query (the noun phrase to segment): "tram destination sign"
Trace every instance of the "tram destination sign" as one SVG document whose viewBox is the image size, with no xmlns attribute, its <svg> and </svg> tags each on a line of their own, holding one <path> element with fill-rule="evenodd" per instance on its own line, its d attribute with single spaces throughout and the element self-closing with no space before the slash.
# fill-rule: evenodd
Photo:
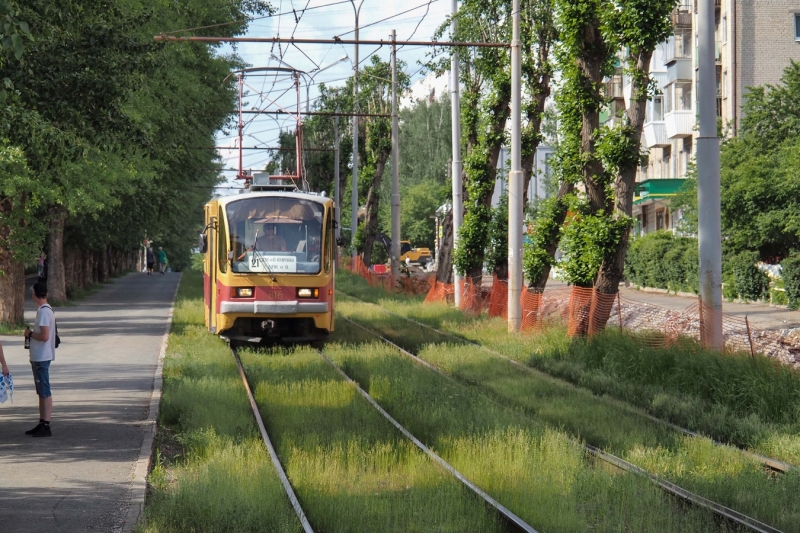
<svg viewBox="0 0 800 533">
<path fill-rule="evenodd" d="M 250 272 L 257 272 L 288 273 L 297 273 L 297 259 L 295 256 L 271 255 L 267 253 L 248 253 L 249 257 L 247 258 Z"/>
</svg>

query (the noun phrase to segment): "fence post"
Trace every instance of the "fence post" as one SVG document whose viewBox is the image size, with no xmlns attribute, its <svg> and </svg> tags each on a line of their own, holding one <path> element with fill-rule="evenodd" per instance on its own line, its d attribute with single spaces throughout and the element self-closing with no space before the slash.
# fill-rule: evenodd
<svg viewBox="0 0 800 533">
<path fill-rule="evenodd" d="M 748 339 L 750 347 L 751 358 L 755 359 L 754 358 L 754 346 L 751 333 L 751 329 L 749 323 L 748 317 L 749 316 L 745 315 L 745 321 Z"/>
</svg>

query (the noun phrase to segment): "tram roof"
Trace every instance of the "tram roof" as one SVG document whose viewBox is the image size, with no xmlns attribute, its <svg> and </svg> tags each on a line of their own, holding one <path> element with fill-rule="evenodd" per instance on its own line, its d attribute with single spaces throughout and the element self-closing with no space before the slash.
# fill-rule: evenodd
<svg viewBox="0 0 800 533">
<path fill-rule="evenodd" d="M 288 198 L 299 199 L 316 202 L 322 204 L 332 201 L 330 197 L 312 193 L 308 193 L 297 191 L 260 191 L 256 192 L 247 192 L 234 195 L 226 196 L 214 199 L 221 207 L 236 201 L 255 198 Z"/>
</svg>

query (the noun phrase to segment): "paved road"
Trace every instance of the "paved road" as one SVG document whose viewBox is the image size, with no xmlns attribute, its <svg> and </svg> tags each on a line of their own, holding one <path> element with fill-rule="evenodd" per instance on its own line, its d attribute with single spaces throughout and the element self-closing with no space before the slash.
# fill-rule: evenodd
<svg viewBox="0 0 800 533">
<path fill-rule="evenodd" d="M 783 307 L 773 307 L 765 304 L 753 303 L 744 304 L 740 303 L 723 302 L 723 312 L 727 314 L 742 317 L 746 315 L 754 328 L 769 330 L 778 330 L 800 328 L 800 311 L 789 311 Z M 657 293 L 645 292 L 637 289 L 620 287 L 623 298 L 676 310 L 683 310 L 693 304 L 697 303 L 697 298 L 694 298 Z M 551 289 L 568 286 L 564 283 L 554 280 L 548 280 L 548 289 Z"/>
<path fill-rule="evenodd" d="M 54 402 L 51 438 L 32 438 L 23 434 L 38 422 L 38 406 L 27 353 L 22 346 L 22 338 L 0 337 L 15 384 L 14 404 L 0 404 L 0 531 L 34 533 L 101 531 L 108 532 L 120 530 L 128 512 L 132 475 L 143 440 L 142 422 L 147 414 L 154 376 L 168 315 L 179 278 L 177 274 L 150 277 L 137 272 L 116 280 L 88 299 L 75 306 L 55 308 L 62 344 L 51 367 L 51 380 Z M 31 301 L 26 306 L 26 320 L 32 323 L 35 312 Z"/>
</svg>

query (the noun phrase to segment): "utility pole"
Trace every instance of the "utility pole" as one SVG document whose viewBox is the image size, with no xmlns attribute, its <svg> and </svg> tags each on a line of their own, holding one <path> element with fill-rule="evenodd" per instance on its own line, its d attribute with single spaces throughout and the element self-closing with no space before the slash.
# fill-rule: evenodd
<svg viewBox="0 0 800 533">
<path fill-rule="evenodd" d="M 335 183 L 334 192 L 335 218 L 335 237 L 337 244 L 340 237 L 341 229 L 341 207 L 340 203 L 341 199 L 340 188 L 340 172 L 339 131 L 339 117 L 338 115 L 334 117 L 334 179 Z"/>
<path fill-rule="evenodd" d="M 460 97 L 459 62 L 458 49 L 454 47 L 451 53 L 451 75 L 450 90 L 451 94 L 452 152 L 452 180 L 453 254 L 457 248 L 460 229 L 463 222 L 463 190 L 461 168 Z M 463 278 L 458 272 L 454 263 L 454 288 L 455 304 L 458 309 L 461 305 Z M 456 39 L 457 25 L 456 15 L 458 11 L 457 0 L 452 0 L 451 41 Z"/>
<path fill-rule="evenodd" d="M 715 0 L 699 0 L 698 21 L 698 61 L 699 65 L 698 80 L 699 136 L 697 141 L 698 205 L 702 206 L 698 215 L 700 293 L 703 321 L 701 340 L 705 347 L 722 351 L 724 347 L 722 328 L 722 275 L 720 173 L 720 143 L 717 135 L 716 98 L 715 25 Z"/>
<path fill-rule="evenodd" d="M 398 110 L 397 73 L 397 65 L 396 30 L 392 30 L 391 34 L 392 46 L 391 64 L 392 74 L 392 188 L 391 211 L 391 229 L 392 239 L 390 252 L 392 275 L 396 281 L 400 276 L 399 263 L 401 245 L 400 218 L 399 168 Z"/>
<path fill-rule="evenodd" d="M 523 279 L 522 266 L 523 179 L 521 167 L 521 52 L 520 29 L 520 0 L 513 0 L 512 18 L 511 67 L 511 117 L 512 121 L 511 142 L 511 168 L 509 173 L 508 206 L 509 211 L 508 238 L 508 327 L 509 332 L 520 331 L 522 319 L 521 296 Z"/>
<path fill-rule="evenodd" d="M 355 243 L 358 220 L 358 143 L 359 124 L 358 116 L 353 116 L 353 146 L 352 165 L 351 224 L 351 246 L 352 250 L 351 263 L 351 268 L 355 269 L 357 254 Z M 359 108 L 358 103 L 358 89 L 359 55 L 359 13 L 363 0 L 356 9 L 354 0 L 350 0 L 355 12 L 355 36 L 354 53 L 355 57 L 354 72 L 354 110 L 357 114 Z"/>
</svg>

